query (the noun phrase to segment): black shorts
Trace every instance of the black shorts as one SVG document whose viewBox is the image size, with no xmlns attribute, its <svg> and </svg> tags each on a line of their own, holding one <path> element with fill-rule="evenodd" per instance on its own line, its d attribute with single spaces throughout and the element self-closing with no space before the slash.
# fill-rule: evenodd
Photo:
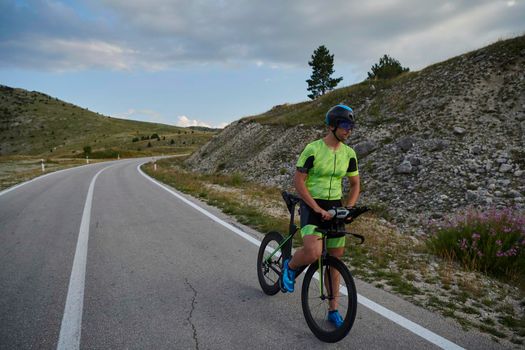
<svg viewBox="0 0 525 350">
<path fill-rule="evenodd" d="M 322 229 L 326 229 L 330 228 L 330 222 L 322 220 L 322 216 L 311 209 L 304 201 L 300 201 L 300 223 L 301 227 L 305 227 L 307 225 L 314 225 Z M 341 207 L 342 203 L 340 199 L 338 200 L 330 200 L 314 199 L 315 201 L 322 209 L 327 210 L 331 209 L 334 207 Z"/>
<path fill-rule="evenodd" d="M 321 237 L 321 234 L 315 228 L 327 229 L 331 228 L 331 221 L 323 221 L 321 215 L 316 213 L 307 205 L 301 201 L 301 235 L 303 238 L 308 235 L 313 235 Z M 334 207 L 338 207 L 342 206 L 341 200 L 325 200 L 315 199 L 316 203 L 323 209 L 328 210 Z M 343 237 L 327 238 L 327 249 L 336 248 L 344 248 L 345 244 L 345 236 L 341 236 Z"/>
</svg>

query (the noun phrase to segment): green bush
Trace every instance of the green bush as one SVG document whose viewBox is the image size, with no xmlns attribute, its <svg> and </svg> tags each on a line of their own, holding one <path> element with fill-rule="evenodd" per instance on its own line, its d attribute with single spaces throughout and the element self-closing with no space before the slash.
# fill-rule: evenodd
<svg viewBox="0 0 525 350">
<path fill-rule="evenodd" d="M 401 74 L 409 71 L 409 68 L 402 66 L 399 61 L 385 54 L 384 56 L 380 58 L 379 63 L 375 64 L 370 68 L 372 72 L 368 72 L 368 79 L 390 79 L 395 77 Z"/>
<path fill-rule="evenodd" d="M 106 150 L 101 150 L 92 152 L 90 156 L 91 159 L 111 159 L 115 158 L 115 160 L 118 156 L 119 152 L 114 150 L 108 149 Z"/>
<path fill-rule="evenodd" d="M 84 154 L 85 156 L 89 156 L 91 154 L 92 150 L 91 146 L 88 145 L 83 147 Z"/>
<path fill-rule="evenodd" d="M 430 251 L 440 256 L 457 260 L 466 267 L 499 277 L 516 277 L 516 275 L 525 275 L 525 217 L 523 211 L 508 208 L 501 210 L 492 209 L 484 212 L 474 210 L 470 210 L 441 224 L 431 223 L 431 235 L 426 243 Z"/>
</svg>

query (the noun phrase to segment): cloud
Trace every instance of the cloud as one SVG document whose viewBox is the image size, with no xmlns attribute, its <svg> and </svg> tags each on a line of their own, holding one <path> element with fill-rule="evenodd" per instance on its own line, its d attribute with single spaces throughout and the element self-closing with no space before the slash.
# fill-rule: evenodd
<svg viewBox="0 0 525 350">
<path fill-rule="evenodd" d="M 178 126 L 185 127 L 194 126 L 211 127 L 209 124 L 196 120 L 189 119 L 189 118 L 183 115 L 178 117 L 178 121 L 176 125 Z"/>
<path fill-rule="evenodd" d="M 250 2 L 242 0 L 106 0 L 74 3 L 44 0 L 27 2 L 6 1 L 0 3 L 0 67 L 27 67 L 56 70 L 100 68 L 119 70 L 161 70 L 196 64 L 241 64 L 285 68 L 305 66 L 314 49 L 324 43 L 335 56 L 335 64 L 351 65 L 364 72 L 385 53 L 399 59 L 402 64 L 418 68 L 463 52 L 480 47 L 500 38 L 523 34 L 524 28 L 522 15 L 525 11 L 525 1 L 463 0 L 427 3 L 416 0 L 381 0 L 364 2 L 355 0 L 329 0 L 322 2 L 311 0 Z"/>
<path fill-rule="evenodd" d="M 16 49 L 18 56 L 15 61 L 9 62 L 11 66 L 15 64 L 27 67 L 38 66 L 58 71 L 79 70 L 90 68 L 104 68 L 114 70 L 130 70 L 133 66 L 132 58 L 134 53 L 133 50 L 107 42 L 96 40 L 78 40 L 35 38 L 33 40 L 18 42 L 10 42 L 2 43 L 0 47 L 8 46 Z M 33 51 L 38 51 L 38 55 L 31 55 Z"/>
<path fill-rule="evenodd" d="M 182 115 L 177 117 L 177 121 L 175 122 L 170 118 L 165 117 L 163 114 L 153 110 L 147 109 L 138 109 L 130 108 L 125 112 L 117 113 L 112 116 L 116 118 L 126 119 L 137 120 L 155 123 L 159 123 L 169 125 L 173 125 L 182 127 L 199 126 L 213 128 L 223 128 L 229 124 L 229 123 L 212 124 L 194 119 L 191 119 L 186 116 Z"/>
</svg>

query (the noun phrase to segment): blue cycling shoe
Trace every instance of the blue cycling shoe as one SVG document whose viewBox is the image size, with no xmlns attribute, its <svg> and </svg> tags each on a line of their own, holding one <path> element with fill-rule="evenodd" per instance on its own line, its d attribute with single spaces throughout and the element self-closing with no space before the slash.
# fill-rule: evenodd
<svg viewBox="0 0 525 350">
<path fill-rule="evenodd" d="M 289 267 L 289 260 L 291 259 L 286 259 L 283 264 L 282 276 L 280 280 L 280 286 L 281 290 L 285 293 L 290 291 L 290 293 L 294 291 L 295 275 L 296 271 L 290 268 Z"/>
<path fill-rule="evenodd" d="M 328 312 L 328 321 L 330 321 L 336 328 L 340 328 L 343 325 L 344 321 L 338 310 L 333 310 Z"/>
</svg>

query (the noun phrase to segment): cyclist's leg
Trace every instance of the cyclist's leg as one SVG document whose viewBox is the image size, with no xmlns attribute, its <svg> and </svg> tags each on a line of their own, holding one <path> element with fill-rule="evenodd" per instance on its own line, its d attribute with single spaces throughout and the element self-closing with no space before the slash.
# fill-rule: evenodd
<svg viewBox="0 0 525 350">
<path fill-rule="evenodd" d="M 301 229 L 301 233 L 303 240 L 303 247 L 296 250 L 288 266 L 292 269 L 298 269 L 299 267 L 308 265 L 316 261 L 320 256 L 322 252 L 322 243 L 321 234 L 315 231 L 317 227 L 313 225 L 307 225 Z"/>
<path fill-rule="evenodd" d="M 340 273 L 336 270 L 331 270 L 331 274 L 330 279 L 331 279 L 329 288 L 333 288 L 333 299 L 330 300 L 329 305 L 329 310 L 336 310 L 338 306 L 339 293 L 340 279 Z M 327 239 L 327 245 L 328 253 L 332 256 L 339 258 L 343 256 L 345 247 L 345 237 Z M 328 280 L 328 276 L 326 274 L 324 279 Z"/>
<path fill-rule="evenodd" d="M 322 241 L 320 238 L 323 236 L 318 232 L 316 232 L 317 227 L 321 224 L 321 220 L 320 216 L 313 212 L 311 208 L 303 202 L 301 201 L 300 207 L 301 213 L 300 219 L 301 233 L 303 240 L 303 247 L 297 250 L 290 262 L 288 266 L 292 269 L 296 269 L 302 266 L 309 265 L 319 258 L 322 252 Z"/>
</svg>

